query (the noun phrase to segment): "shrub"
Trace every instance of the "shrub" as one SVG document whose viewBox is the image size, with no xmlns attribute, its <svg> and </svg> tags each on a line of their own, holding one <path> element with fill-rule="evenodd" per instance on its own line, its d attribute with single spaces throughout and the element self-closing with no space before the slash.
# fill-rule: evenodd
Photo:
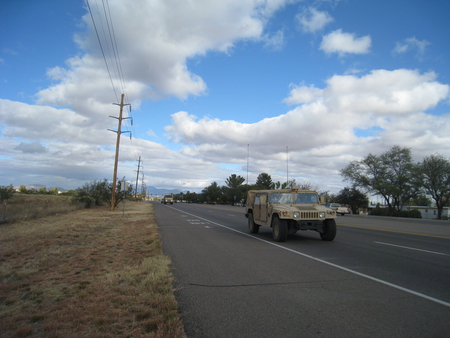
<svg viewBox="0 0 450 338">
<path fill-rule="evenodd" d="M 13 197 L 14 189 L 12 185 L 12 183 L 10 186 L 6 187 L 0 187 L 0 202 L 2 202 L 9 199 Z"/>
<path fill-rule="evenodd" d="M 409 212 L 409 216 L 407 217 L 414 218 L 422 218 L 421 212 L 418 210 L 410 210 Z"/>
</svg>

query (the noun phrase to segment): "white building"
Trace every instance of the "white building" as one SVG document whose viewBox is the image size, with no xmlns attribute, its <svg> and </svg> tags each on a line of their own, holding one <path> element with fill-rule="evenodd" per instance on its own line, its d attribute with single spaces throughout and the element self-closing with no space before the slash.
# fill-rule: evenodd
<svg viewBox="0 0 450 338">
<path fill-rule="evenodd" d="M 421 214 L 423 219 L 437 219 L 438 211 L 436 207 L 432 206 L 406 206 L 402 208 L 405 210 L 419 210 Z M 450 215 L 450 207 L 444 207 L 442 210 L 442 217 L 443 219 L 445 215 L 448 219 Z"/>
</svg>

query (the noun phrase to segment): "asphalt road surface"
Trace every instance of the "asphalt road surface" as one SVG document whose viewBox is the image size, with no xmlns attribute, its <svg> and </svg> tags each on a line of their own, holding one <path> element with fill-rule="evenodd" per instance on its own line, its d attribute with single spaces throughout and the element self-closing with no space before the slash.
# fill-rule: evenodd
<svg viewBox="0 0 450 338">
<path fill-rule="evenodd" d="M 243 208 L 192 204 L 165 205 L 154 202 L 155 217 L 161 233 L 164 252 L 171 257 L 175 279 L 176 295 L 188 338 L 216 337 L 450 337 L 450 222 L 367 217 L 361 216 L 338 216 L 337 238 L 332 242 L 322 241 L 318 233 L 309 230 L 290 235 L 285 243 L 274 243 L 270 229 L 261 227 L 258 235 L 249 234 Z"/>
</svg>

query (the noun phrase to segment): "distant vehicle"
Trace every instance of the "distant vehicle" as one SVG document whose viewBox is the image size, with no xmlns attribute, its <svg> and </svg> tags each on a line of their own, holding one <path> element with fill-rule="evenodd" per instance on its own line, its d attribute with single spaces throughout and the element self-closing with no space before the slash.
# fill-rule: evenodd
<svg viewBox="0 0 450 338">
<path fill-rule="evenodd" d="M 173 205 L 174 201 L 173 199 L 173 195 L 171 194 L 167 194 L 169 195 L 165 195 L 163 198 L 163 202 L 164 204 L 168 204 L 169 203 Z"/>
<path fill-rule="evenodd" d="M 334 203 L 329 203 L 331 204 L 326 204 L 325 206 L 332 209 L 336 211 L 336 213 L 341 215 L 344 216 L 345 214 L 349 214 L 351 213 L 350 208 L 349 208 L 345 206 L 341 206 L 340 204 Z"/>
<path fill-rule="evenodd" d="M 246 204 L 246 213 L 245 215 L 248 219 L 248 226 L 250 233 L 258 233 L 260 226 L 272 228 L 273 237 L 275 241 L 284 242 L 289 234 L 293 234 L 300 230 L 313 230 L 318 232 L 323 240 L 328 241 L 332 241 L 336 235 L 336 211 L 335 211 L 320 204 L 320 198 L 317 192 L 309 190 L 301 190 L 296 185 L 290 189 L 266 190 L 252 190 L 248 191 Z"/>
</svg>

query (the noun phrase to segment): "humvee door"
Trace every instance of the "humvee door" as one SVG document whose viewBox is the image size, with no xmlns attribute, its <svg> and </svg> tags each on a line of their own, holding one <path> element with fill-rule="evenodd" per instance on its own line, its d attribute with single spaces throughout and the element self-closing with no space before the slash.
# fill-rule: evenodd
<svg viewBox="0 0 450 338">
<path fill-rule="evenodd" d="M 260 222 L 266 222 L 267 220 L 267 202 L 268 198 L 267 197 L 267 193 L 256 193 L 253 213 L 254 219 Z"/>
</svg>

